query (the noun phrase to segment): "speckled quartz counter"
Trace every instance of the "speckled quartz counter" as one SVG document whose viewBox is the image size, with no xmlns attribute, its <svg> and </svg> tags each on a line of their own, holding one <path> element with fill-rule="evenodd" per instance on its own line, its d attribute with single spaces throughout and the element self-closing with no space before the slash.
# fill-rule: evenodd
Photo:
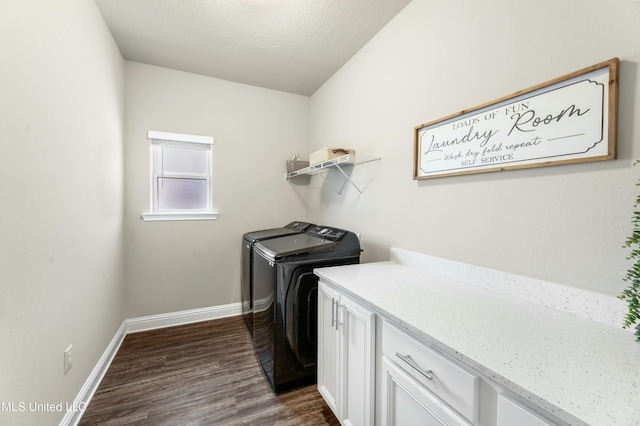
<svg viewBox="0 0 640 426">
<path fill-rule="evenodd" d="M 574 296 L 569 288 L 544 284 L 538 289 L 545 294 L 516 298 L 517 286 L 530 279 L 488 270 L 468 270 L 461 273 L 455 262 L 446 261 L 444 267 L 432 258 L 392 249 L 392 261 L 316 269 L 315 273 L 323 279 L 441 351 L 556 417 L 571 424 L 601 426 L 640 425 L 640 345 L 631 333 L 605 322 L 616 322 L 625 312 L 619 312 L 624 306 L 607 296 L 583 294 Z M 499 290 L 488 285 L 464 279 L 464 274 L 478 276 L 488 271 L 487 281 L 498 281 Z M 558 309 L 547 307 L 566 297 L 565 291 L 569 292 L 572 300 L 566 300 L 567 308 Z M 592 302 L 601 307 L 575 308 L 573 299 L 582 299 L 588 303 Z M 612 310 L 613 314 L 600 315 L 600 310 Z M 597 320 L 587 318 L 593 314 Z"/>
</svg>

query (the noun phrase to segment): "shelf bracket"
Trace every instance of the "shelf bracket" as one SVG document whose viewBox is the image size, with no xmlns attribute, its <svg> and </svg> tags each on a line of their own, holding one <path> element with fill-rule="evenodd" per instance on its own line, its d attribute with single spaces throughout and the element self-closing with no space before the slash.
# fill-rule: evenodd
<svg viewBox="0 0 640 426">
<path fill-rule="evenodd" d="M 327 177 L 326 178 L 327 173 L 319 173 L 318 175 L 331 187 L 336 194 L 341 195 L 344 189 L 345 183 L 347 182 L 343 182 L 343 184 L 341 188 L 339 189 L 337 189 Z"/>
<path fill-rule="evenodd" d="M 353 181 L 345 172 L 339 165 L 335 165 L 335 168 L 341 172 L 342 174 L 351 184 L 361 195 L 363 192 Z M 341 189 L 341 192 L 338 194 L 340 195 L 342 191 Z"/>
</svg>

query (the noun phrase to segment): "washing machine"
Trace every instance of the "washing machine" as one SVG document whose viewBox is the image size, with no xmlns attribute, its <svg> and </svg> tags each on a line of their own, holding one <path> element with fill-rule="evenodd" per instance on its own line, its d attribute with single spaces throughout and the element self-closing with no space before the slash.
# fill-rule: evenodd
<svg viewBox="0 0 640 426">
<path fill-rule="evenodd" d="M 253 247 L 256 242 L 301 233 L 311 228 L 314 225 L 306 222 L 297 221 L 288 224 L 281 228 L 274 228 L 255 231 L 245 233 L 242 238 L 241 267 L 241 281 L 242 311 L 244 319 L 250 333 L 253 334 L 253 287 L 251 279 L 252 262 L 253 254 Z"/>
<path fill-rule="evenodd" d="M 316 382 L 317 340 L 317 299 L 318 277 L 313 274 L 313 269 L 319 267 L 353 264 L 359 263 L 361 250 L 358 238 L 353 232 L 325 226 L 314 226 L 303 233 L 257 242 L 254 247 L 252 278 L 254 287 L 253 343 L 256 353 L 271 387 L 277 393 Z"/>
</svg>

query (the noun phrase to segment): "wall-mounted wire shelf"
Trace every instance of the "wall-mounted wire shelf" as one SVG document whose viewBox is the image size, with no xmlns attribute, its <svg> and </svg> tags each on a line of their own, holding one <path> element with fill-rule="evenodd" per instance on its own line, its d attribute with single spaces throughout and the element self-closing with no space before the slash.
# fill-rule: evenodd
<svg viewBox="0 0 640 426">
<path fill-rule="evenodd" d="M 305 175 L 319 175 L 327 181 L 324 174 L 326 174 L 329 170 L 334 169 L 338 170 L 351 184 L 361 195 L 363 192 L 352 180 L 349 176 L 343 169 L 343 167 L 349 167 L 374 161 L 379 161 L 381 157 L 371 158 L 356 162 L 355 159 L 355 155 L 351 155 L 347 154 L 339 157 L 318 163 L 286 174 L 286 178 L 289 179 Z M 332 187 L 336 193 L 341 194 L 343 189 L 338 190 L 332 186 Z"/>
</svg>

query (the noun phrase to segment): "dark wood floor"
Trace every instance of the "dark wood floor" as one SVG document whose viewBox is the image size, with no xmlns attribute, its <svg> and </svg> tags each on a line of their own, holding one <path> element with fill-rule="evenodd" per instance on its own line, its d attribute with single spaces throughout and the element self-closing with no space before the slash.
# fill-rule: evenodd
<svg viewBox="0 0 640 426">
<path fill-rule="evenodd" d="M 340 425 L 313 385 L 276 396 L 270 388 L 255 355 L 247 330 L 241 317 L 229 318 L 130 334 L 125 339 L 81 420 L 80 425 L 294 425 Z"/>
</svg>

